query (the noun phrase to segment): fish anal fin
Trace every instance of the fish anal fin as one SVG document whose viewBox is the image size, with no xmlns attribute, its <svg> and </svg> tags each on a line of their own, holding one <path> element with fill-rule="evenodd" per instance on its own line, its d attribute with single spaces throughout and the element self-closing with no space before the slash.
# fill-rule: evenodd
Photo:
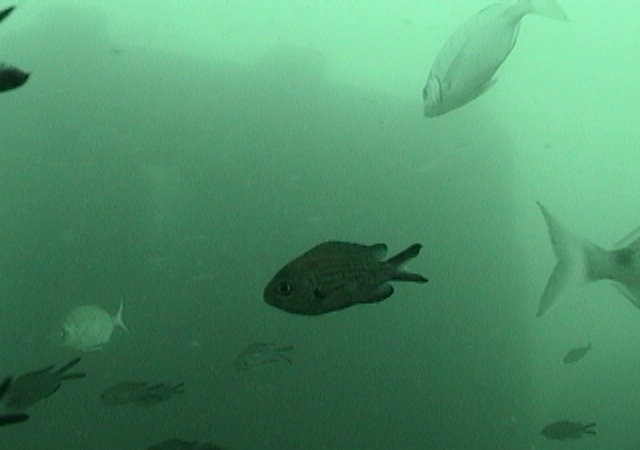
<svg viewBox="0 0 640 450">
<path fill-rule="evenodd" d="M 389 284 L 385 283 L 372 292 L 370 296 L 366 298 L 365 303 L 374 303 L 382 301 L 390 297 L 394 292 L 394 288 Z"/>
</svg>

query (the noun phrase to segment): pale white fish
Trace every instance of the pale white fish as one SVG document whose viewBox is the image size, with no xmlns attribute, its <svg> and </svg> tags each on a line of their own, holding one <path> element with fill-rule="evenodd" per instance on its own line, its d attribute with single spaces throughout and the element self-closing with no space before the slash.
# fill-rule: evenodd
<svg viewBox="0 0 640 450">
<path fill-rule="evenodd" d="M 60 338 L 62 345 L 84 351 L 89 351 L 100 350 L 102 346 L 109 342 L 113 332 L 116 327 L 129 331 L 123 320 L 124 302 L 122 298 L 116 315 L 112 315 L 100 307 L 93 305 L 85 305 L 77 307 L 68 312 L 62 321 L 60 333 Z"/>
<path fill-rule="evenodd" d="M 538 203 L 546 222 L 553 249 L 557 258 L 557 262 L 539 302 L 537 316 L 541 316 L 564 294 L 571 289 L 589 282 L 600 280 L 612 280 L 616 286 L 636 307 L 640 308 L 640 237 L 623 247 L 618 247 L 610 250 L 605 249 L 570 231 L 555 218 L 542 204 Z"/>
<path fill-rule="evenodd" d="M 560 20 L 567 20 L 566 14 L 555 0 L 520 0 L 512 4 L 496 4 L 482 10 L 451 35 L 436 57 L 423 90 L 424 107 L 423 111 L 425 118 L 438 116 L 462 106 L 478 97 L 496 82 L 495 73 L 509 55 L 515 45 L 522 17 L 532 13 Z"/>
</svg>

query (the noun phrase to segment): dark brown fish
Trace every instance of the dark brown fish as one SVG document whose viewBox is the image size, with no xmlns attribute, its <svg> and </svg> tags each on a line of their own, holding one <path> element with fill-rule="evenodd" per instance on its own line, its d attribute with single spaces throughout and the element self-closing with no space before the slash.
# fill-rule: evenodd
<svg viewBox="0 0 640 450">
<path fill-rule="evenodd" d="M 588 352 L 593 348 L 590 342 L 588 345 L 580 347 L 575 348 L 567 352 L 562 361 L 566 364 L 574 363 L 583 358 L 586 354 Z"/>
<path fill-rule="evenodd" d="M 176 439 L 170 439 L 150 447 L 146 450 L 224 450 L 223 448 L 216 445 L 204 443 L 199 443 L 195 441 L 187 441 Z"/>
<path fill-rule="evenodd" d="M 23 422 L 25 421 L 30 417 L 26 414 L 20 413 L 18 414 L 14 414 L 0 415 L 0 426 L 8 425 Z M 0 400 L 4 397 L 10 386 L 12 381 L 12 377 L 6 377 L 0 385 Z M 2 19 L 0 16 L 0 20 Z"/>
<path fill-rule="evenodd" d="M 369 246 L 344 242 L 330 241 L 318 245 L 293 260 L 283 267 L 266 286 L 264 290 L 264 299 L 268 304 L 290 313 L 306 315 L 317 315 L 339 310 L 361 303 L 373 303 L 383 301 L 395 292 L 389 281 L 408 281 L 424 283 L 429 280 L 418 274 L 402 271 L 401 267 L 404 263 L 418 255 L 422 246 L 418 244 L 412 245 L 397 255 L 383 261 L 388 247 L 384 244 L 377 244 Z"/>
<path fill-rule="evenodd" d="M 564 420 L 552 423 L 547 425 L 542 429 L 541 434 L 547 438 L 556 440 L 577 439 L 582 437 L 587 434 L 590 435 L 594 435 L 597 433 L 592 428 L 597 424 L 595 423 L 584 424 L 577 422 Z"/>
<path fill-rule="evenodd" d="M 45 398 L 53 394 L 60 388 L 62 381 L 72 379 L 82 378 L 87 375 L 84 373 L 65 373 L 78 363 L 81 358 L 76 358 L 65 365 L 56 371 L 52 372 L 54 366 L 52 365 L 38 371 L 30 372 L 15 379 L 10 385 L 2 401 L 7 408 L 18 411 L 23 411 Z"/>
</svg>

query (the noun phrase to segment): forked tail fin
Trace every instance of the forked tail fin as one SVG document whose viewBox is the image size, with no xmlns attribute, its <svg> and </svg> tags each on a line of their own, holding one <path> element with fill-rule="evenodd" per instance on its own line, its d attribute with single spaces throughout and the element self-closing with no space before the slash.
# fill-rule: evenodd
<svg viewBox="0 0 640 450">
<path fill-rule="evenodd" d="M 537 315 L 538 317 L 545 313 L 557 300 L 565 292 L 590 281 L 594 281 L 601 277 L 593 275 L 602 272 L 591 267 L 594 262 L 606 259 L 606 252 L 589 241 L 571 232 L 556 219 L 543 205 L 538 202 L 540 208 L 547 224 L 550 238 L 554 252 L 557 258 L 557 262 L 553 271 L 548 280 L 547 284 L 540 300 Z"/>
</svg>

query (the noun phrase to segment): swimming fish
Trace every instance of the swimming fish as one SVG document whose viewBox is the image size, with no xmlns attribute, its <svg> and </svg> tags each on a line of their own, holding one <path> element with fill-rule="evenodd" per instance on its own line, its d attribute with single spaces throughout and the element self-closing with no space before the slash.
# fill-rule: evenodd
<svg viewBox="0 0 640 450">
<path fill-rule="evenodd" d="M 169 385 L 162 383 L 147 387 L 141 394 L 136 397 L 133 403 L 139 406 L 152 406 L 168 400 L 176 394 L 184 393 L 184 382 L 173 385 Z"/>
<path fill-rule="evenodd" d="M 21 86 L 26 83 L 30 75 L 29 73 L 25 72 L 18 68 L 5 63 L 0 62 L 0 92 L 11 90 Z M 0 10 L 0 22 L 10 15 L 14 10 L 16 6 L 12 6 Z"/>
<path fill-rule="evenodd" d="M 84 373 L 66 373 L 81 360 L 81 358 L 75 358 L 59 369 L 53 372 L 54 364 L 43 369 L 25 374 L 15 379 L 10 385 L 2 400 L 6 407 L 12 410 L 23 411 L 56 392 L 60 387 L 64 380 L 83 378 L 87 375 Z"/>
<path fill-rule="evenodd" d="M 509 55 L 515 45 L 522 17 L 530 13 L 537 14 L 560 20 L 567 20 L 566 14 L 555 0 L 519 0 L 513 4 L 498 4 L 487 7 L 472 17 L 449 38 L 436 57 L 423 90 L 424 107 L 423 112 L 425 117 L 435 117 L 460 107 L 475 99 L 495 84 L 495 73 Z"/>
<path fill-rule="evenodd" d="M 127 331 L 129 331 L 123 320 L 123 314 L 124 302 L 122 298 L 118 310 L 115 316 L 111 315 L 103 309 L 97 306 L 91 305 L 86 305 L 77 307 L 70 311 L 65 317 L 62 322 L 59 339 L 60 338 L 62 345 L 85 351 L 92 351 L 101 349 L 104 344 L 108 343 L 115 328 L 119 327 Z"/>
<path fill-rule="evenodd" d="M 577 439 L 582 437 L 585 435 L 594 435 L 597 433 L 593 429 L 596 423 L 583 424 L 578 422 L 564 420 L 552 423 L 547 425 L 542 429 L 541 434 L 547 438 L 556 440 Z"/>
<path fill-rule="evenodd" d="M 275 344 L 265 343 L 254 343 L 245 347 L 238 355 L 234 361 L 234 367 L 240 371 L 246 371 L 256 366 L 281 361 L 285 361 L 292 365 L 292 362 L 285 353 L 293 350 L 293 346 L 276 346 Z"/>
<path fill-rule="evenodd" d="M 26 421 L 29 417 L 29 415 L 22 413 L 15 414 L 10 414 L 0 415 L 0 426 L 8 425 L 22 422 Z M 12 379 L 11 377 L 6 377 L 0 385 L 0 402 L 8 390 L 10 385 L 11 385 Z"/>
<path fill-rule="evenodd" d="M 614 281 L 616 286 L 636 307 L 640 308 L 640 238 L 635 239 L 625 246 L 620 246 L 611 250 L 604 249 L 588 240 L 570 231 L 555 218 L 542 204 L 538 203 L 547 225 L 552 246 L 557 259 L 557 263 L 549 279 L 539 302 L 537 317 L 541 316 L 568 290 L 589 282 L 605 279 Z"/>
<path fill-rule="evenodd" d="M 101 394 L 101 398 L 104 403 L 114 406 L 132 403 L 141 406 L 151 406 L 160 403 L 169 399 L 174 395 L 180 393 L 184 393 L 184 383 L 182 382 L 175 385 L 169 385 L 161 383 L 150 386 L 147 382 L 133 382 L 125 381 L 116 384 L 106 390 Z"/>
<path fill-rule="evenodd" d="M 176 439 L 169 439 L 148 448 L 147 450 L 224 450 L 223 448 L 216 445 L 204 443 L 199 443 L 195 441 L 187 441 Z"/>
<path fill-rule="evenodd" d="M 149 384 L 145 382 L 135 382 L 123 381 L 125 382 L 120 382 L 110 387 L 103 392 L 100 397 L 104 403 L 113 406 L 131 403 L 145 392 Z"/>
<path fill-rule="evenodd" d="M 265 287 L 263 295 L 265 301 L 272 306 L 291 313 L 305 315 L 317 315 L 339 310 L 361 303 L 373 303 L 383 301 L 395 292 L 389 281 L 408 281 L 424 283 L 429 281 L 421 275 L 400 270 L 403 264 L 418 255 L 422 246 L 418 244 L 414 244 L 391 258 L 383 260 L 387 250 L 386 244 L 363 245 L 336 241 L 330 241 L 319 244 L 285 265 Z"/>
<path fill-rule="evenodd" d="M 562 361 L 566 364 L 574 363 L 583 358 L 586 354 L 588 352 L 593 348 L 590 342 L 588 345 L 575 348 L 567 352 Z"/>
</svg>

